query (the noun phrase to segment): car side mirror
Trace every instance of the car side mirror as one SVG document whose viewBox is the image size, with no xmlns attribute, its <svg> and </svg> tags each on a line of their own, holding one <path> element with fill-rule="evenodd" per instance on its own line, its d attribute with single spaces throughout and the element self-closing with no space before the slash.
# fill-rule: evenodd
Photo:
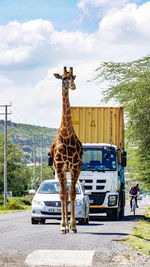
<svg viewBox="0 0 150 267">
<path fill-rule="evenodd" d="M 121 165 L 122 167 L 126 167 L 127 163 L 127 157 L 126 159 L 127 155 L 127 152 L 126 151 L 122 151 L 121 154 Z"/>
<path fill-rule="evenodd" d="M 29 195 L 35 195 L 36 191 L 37 190 L 32 189 L 30 190 L 29 191 Z"/>
<path fill-rule="evenodd" d="M 89 190 L 85 190 L 84 195 L 91 195 L 91 191 Z"/>
</svg>

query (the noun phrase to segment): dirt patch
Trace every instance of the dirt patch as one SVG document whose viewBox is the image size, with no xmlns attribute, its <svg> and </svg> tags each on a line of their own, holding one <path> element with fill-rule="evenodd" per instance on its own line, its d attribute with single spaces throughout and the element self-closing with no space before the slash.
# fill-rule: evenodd
<svg viewBox="0 0 150 267">
<path fill-rule="evenodd" d="M 110 242 L 109 246 L 102 250 L 99 250 L 95 253 L 92 265 L 92 267 L 117 267 L 121 266 L 132 267 L 149 267 L 150 265 L 150 256 L 148 255 L 141 255 L 140 253 L 133 251 L 131 251 L 127 245 L 120 244 L 119 242 Z"/>
</svg>

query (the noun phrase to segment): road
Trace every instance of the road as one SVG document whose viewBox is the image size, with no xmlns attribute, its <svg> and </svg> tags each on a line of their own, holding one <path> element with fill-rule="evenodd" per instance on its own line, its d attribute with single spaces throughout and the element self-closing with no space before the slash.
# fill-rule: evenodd
<svg viewBox="0 0 150 267">
<path fill-rule="evenodd" d="M 4 214 L 0 214 L 0 266 L 26 266 L 27 262 L 29 264 L 28 258 L 35 253 L 35 257 L 37 257 L 36 252 L 39 258 L 46 257 L 44 252 L 54 250 L 59 252 L 65 250 L 73 251 L 74 257 L 77 250 L 81 252 L 81 257 L 83 258 L 82 252 L 87 252 L 87 255 L 92 255 L 92 261 L 89 266 L 101 266 L 99 264 L 103 262 L 107 254 L 107 258 L 119 251 L 119 255 L 126 251 L 127 247 L 119 242 L 117 240 L 125 239 L 128 234 L 130 234 L 137 223 L 129 210 L 129 205 L 127 205 L 124 219 L 116 222 L 114 221 L 107 221 L 105 216 L 90 216 L 90 220 L 89 225 L 77 225 L 77 234 L 71 234 L 61 235 L 59 232 L 59 221 L 55 220 L 47 220 L 45 225 L 38 224 L 33 226 L 30 222 L 30 212 L 23 212 Z M 144 210 L 150 203 L 148 199 L 147 200 L 139 201 L 139 210 L 137 208 L 138 218 L 142 216 Z M 31 266 L 35 266 L 33 262 Z M 46 266 L 54 266 L 50 264 Z M 73 267 L 77 265 L 69 265 Z M 60 258 L 57 254 L 56 257 Z M 61 266 L 60 264 L 55 266 Z M 32 260 L 34 261 L 34 256 Z"/>
</svg>

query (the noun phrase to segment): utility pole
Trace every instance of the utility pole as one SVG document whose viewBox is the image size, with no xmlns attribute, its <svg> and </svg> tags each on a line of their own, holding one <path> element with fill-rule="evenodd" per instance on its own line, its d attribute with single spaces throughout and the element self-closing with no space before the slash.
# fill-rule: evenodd
<svg viewBox="0 0 150 267">
<path fill-rule="evenodd" d="M 34 134 L 34 188 L 36 192 L 36 137 Z"/>
<path fill-rule="evenodd" d="M 43 181 L 43 135 L 41 135 L 41 184 Z"/>
<path fill-rule="evenodd" d="M 0 115 L 5 115 L 4 128 L 4 206 L 6 205 L 7 201 L 7 115 L 12 113 L 8 113 L 8 107 L 12 106 L 11 105 L 11 104 L 9 105 L 0 105 L 0 107 L 5 108 L 5 113 L 0 113 Z"/>
</svg>

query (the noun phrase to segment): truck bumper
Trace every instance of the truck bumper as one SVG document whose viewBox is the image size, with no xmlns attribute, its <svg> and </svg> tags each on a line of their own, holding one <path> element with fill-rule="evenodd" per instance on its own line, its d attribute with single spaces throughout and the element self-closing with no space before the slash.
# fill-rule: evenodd
<svg viewBox="0 0 150 267">
<path fill-rule="evenodd" d="M 110 192 L 102 193 L 92 192 L 90 196 L 90 213 L 107 213 L 110 209 L 114 209 L 118 208 L 118 204 L 119 196 L 118 192 Z M 116 202 L 114 204 L 110 202 L 110 198 L 111 196 L 115 196 L 116 198 Z"/>
</svg>

